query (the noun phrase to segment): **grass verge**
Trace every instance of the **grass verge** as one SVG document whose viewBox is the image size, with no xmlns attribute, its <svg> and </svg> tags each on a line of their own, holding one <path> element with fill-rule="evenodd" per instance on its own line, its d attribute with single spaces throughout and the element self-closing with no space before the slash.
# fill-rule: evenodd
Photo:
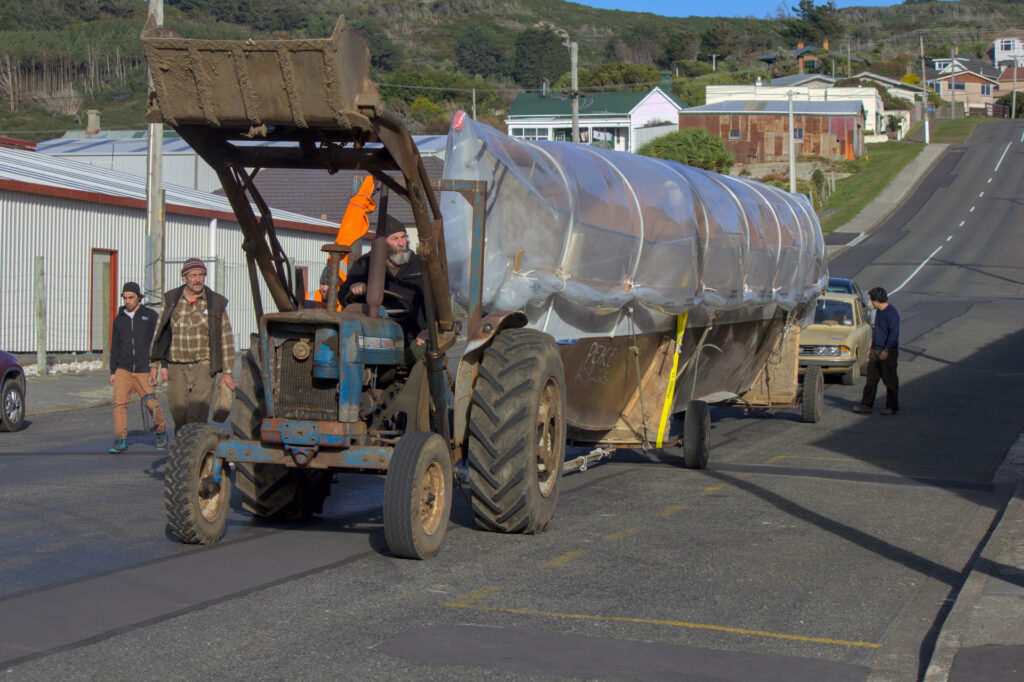
<svg viewBox="0 0 1024 682">
<path fill-rule="evenodd" d="M 931 141 L 945 143 L 963 143 L 971 133 L 977 125 L 987 120 L 992 120 L 985 117 L 976 116 L 952 120 L 948 120 L 936 123 L 932 128 L 931 133 Z"/>
<path fill-rule="evenodd" d="M 885 142 L 867 145 L 867 157 L 856 162 L 857 173 L 836 183 L 836 189 L 826 202 L 823 211 L 833 211 L 822 220 L 822 232 L 831 232 L 851 220 L 889 185 L 900 171 L 924 149 L 925 144 L 901 141 L 899 142 Z"/>
</svg>

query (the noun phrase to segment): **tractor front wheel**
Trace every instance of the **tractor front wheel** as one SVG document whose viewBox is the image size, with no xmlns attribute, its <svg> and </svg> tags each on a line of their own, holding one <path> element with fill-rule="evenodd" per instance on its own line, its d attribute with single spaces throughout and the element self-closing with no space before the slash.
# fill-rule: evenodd
<svg viewBox="0 0 1024 682">
<path fill-rule="evenodd" d="M 428 559 L 438 552 L 445 536 L 451 510 L 453 486 L 451 456 L 441 436 L 427 432 L 407 432 L 398 442 L 392 455 L 385 481 L 383 512 L 385 535 L 389 550 L 397 556 L 414 559 Z"/>
<path fill-rule="evenodd" d="M 231 489 L 230 474 L 226 466 L 220 471 L 219 482 L 214 480 L 212 473 L 216 457 L 215 453 L 219 441 L 218 430 L 203 424 L 187 424 L 178 431 L 168 454 L 164 483 L 164 497 L 167 520 L 171 531 L 178 540 L 187 544 L 211 544 L 216 542 L 224 532 L 228 512 Z"/>
</svg>

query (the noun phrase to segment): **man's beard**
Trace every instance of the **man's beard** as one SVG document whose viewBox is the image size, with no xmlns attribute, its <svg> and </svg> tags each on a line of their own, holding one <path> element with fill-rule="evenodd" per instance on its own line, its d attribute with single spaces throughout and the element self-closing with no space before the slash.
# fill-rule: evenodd
<svg viewBox="0 0 1024 682">
<path fill-rule="evenodd" d="M 407 247 L 406 247 L 390 251 L 388 258 L 395 266 L 400 266 L 408 263 L 411 257 L 411 250 Z"/>
</svg>

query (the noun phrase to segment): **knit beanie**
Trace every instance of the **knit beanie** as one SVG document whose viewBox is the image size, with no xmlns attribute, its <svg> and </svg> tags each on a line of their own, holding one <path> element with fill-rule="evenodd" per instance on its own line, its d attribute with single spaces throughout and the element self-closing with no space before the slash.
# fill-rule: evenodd
<svg viewBox="0 0 1024 682">
<path fill-rule="evenodd" d="M 140 285 L 136 282 L 128 281 L 123 285 L 121 293 L 133 293 L 141 298 L 142 296 Z"/>
<path fill-rule="evenodd" d="M 185 276 L 188 271 L 195 270 L 200 270 L 204 275 L 208 272 L 205 264 L 200 258 L 189 258 L 185 260 L 181 270 L 181 276 Z"/>
</svg>

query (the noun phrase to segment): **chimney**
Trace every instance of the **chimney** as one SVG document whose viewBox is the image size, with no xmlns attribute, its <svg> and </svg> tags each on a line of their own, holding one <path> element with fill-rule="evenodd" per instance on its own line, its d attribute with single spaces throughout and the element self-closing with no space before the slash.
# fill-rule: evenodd
<svg viewBox="0 0 1024 682">
<path fill-rule="evenodd" d="M 100 121 L 101 113 L 97 110 L 89 110 L 86 112 L 87 116 L 87 127 L 85 131 L 87 135 L 97 135 L 100 131 Z"/>
<path fill-rule="evenodd" d="M 797 43 L 796 49 L 798 50 L 804 48 L 805 46 L 802 40 Z"/>
<path fill-rule="evenodd" d="M 828 49 L 829 51 L 829 41 L 826 37 L 823 41 L 823 49 L 827 51 Z"/>
</svg>

